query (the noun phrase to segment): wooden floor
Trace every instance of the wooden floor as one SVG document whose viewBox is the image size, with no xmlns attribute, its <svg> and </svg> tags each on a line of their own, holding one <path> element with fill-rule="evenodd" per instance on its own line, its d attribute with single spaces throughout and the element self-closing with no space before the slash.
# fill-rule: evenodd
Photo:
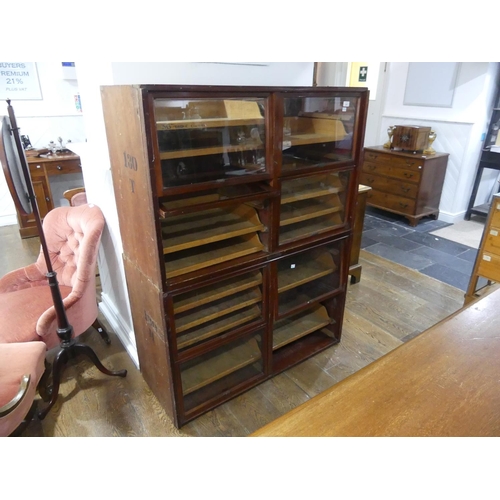
<svg viewBox="0 0 500 500">
<path fill-rule="evenodd" d="M 112 343 L 107 347 L 95 331 L 90 330 L 80 337 L 93 348 L 105 366 L 111 369 L 128 369 L 128 375 L 125 379 L 103 376 L 88 360 L 75 360 L 65 371 L 58 401 L 43 421 L 33 421 L 22 436 L 246 436 L 392 350 L 454 312 L 463 305 L 464 294 L 461 290 L 367 252 L 361 251 L 362 274 L 360 283 L 348 287 L 347 303 L 341 343 L 313 357 L 206 414 L 178 430 L 168 418 L 110 328 Z M 0 250 L 4 256 L 0 264 L 0 275 L 36 260 L 39 249 L 37 239 L 20 240 L 16 226 L 0 227 Z"/>
</svg>

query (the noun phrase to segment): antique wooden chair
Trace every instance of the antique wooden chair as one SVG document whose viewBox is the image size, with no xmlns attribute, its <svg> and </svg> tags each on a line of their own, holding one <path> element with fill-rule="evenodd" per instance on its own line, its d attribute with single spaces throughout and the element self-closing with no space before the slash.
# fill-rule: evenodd
<svg viewBox="0 0 500 500">
<path fill-rule="evenodd" d="M 84 186 L 79 188 L 75 188 L 67 190 L 63 193 L 63 197 L 69 202 L 70 206 L 79 206 L 87 203 L 87 199 L 86 192 Z"/>
</svg>

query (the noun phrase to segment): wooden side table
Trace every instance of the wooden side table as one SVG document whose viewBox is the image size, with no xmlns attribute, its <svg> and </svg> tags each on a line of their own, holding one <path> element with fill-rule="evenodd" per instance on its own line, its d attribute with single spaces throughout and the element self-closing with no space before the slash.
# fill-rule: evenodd
<svg viewBox="0 0 500 500">
<path fill-rule="evenodd" d="M 361 275 L 362 267 L 359 263 L 359 259 L 364 221 L 366 205 L 367 193 L 373 188 L 363 185 L 359 185 L 357 198 L 354 224 L 353 231 L 353 240 L 351 249 L 350 260 L 349 274 L 351 277 L 351 284 L 355 284 L 359 282 Z"/>
</svg>

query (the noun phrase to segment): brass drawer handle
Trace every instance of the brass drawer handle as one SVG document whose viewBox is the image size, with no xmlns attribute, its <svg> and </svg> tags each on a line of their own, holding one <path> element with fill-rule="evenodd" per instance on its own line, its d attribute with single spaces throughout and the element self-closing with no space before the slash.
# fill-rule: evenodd
<svg viewBox="0 0 500 500">
<path fill-rule="evenodd" d="M 413 176 L 413 174 L 412 173 L 404 172 L 404 176 L 407 178 L 412 178 Z"/>
<path fill-rule="evenodd" d="M 406 193 L 409 192 L 410 188 L 408 187 L 401 187 L 401 190 Z"/>
<path fill-rule="evenodd" d="M 374 154 L 369 154 L 367 155 L 368 157 L 369 158 L 374 160 L 377 159 L 378 155 Z"/>
<path fill-rule="evenodd" d="M 368 177 L 367 176 L 367 180 L 370 184 L 374 182 L 374 178 Z"/>
<path fill-rule="evenodd" d="M 409 166 L 413 166 L 415 163 L 414 161 L 406 160 L 406 164 Z"/>
<path fill-rule="evenodd" d="M 375 170 L 376 169 L 376 165 L 367 165 L 367 168 L 371 170 Z"/>
<path fill-rule="evenodd" d="M 401 202 L 398 204 L 403 208 L 407 208 L 408 206 L 408 204 L 405 204 Z"/>
</svg>

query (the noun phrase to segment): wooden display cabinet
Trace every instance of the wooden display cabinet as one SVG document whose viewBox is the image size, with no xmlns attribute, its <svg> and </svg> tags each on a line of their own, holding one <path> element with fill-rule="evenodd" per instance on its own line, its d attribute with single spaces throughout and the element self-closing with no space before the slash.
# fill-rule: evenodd
<svg viewBox="0 0 500 500">
<path fill-rule="evenodd" d="M 361 153 L 368 103 L 368 89 L 350 88 L 200 87 L 146 85 L 102 87 L 102 98 L 122 240 L 124 263 L 141 371 L 149 386 L 178 427 L 242 392 L 340 341 Z"/>
</svg>

